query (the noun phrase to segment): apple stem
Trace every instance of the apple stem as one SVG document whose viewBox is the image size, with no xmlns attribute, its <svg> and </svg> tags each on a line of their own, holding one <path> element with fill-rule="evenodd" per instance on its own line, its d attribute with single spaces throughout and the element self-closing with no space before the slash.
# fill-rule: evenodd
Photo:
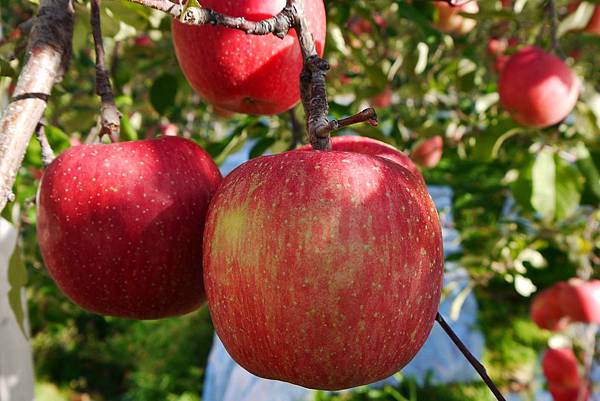
<svg viewBox="0 0 600 401">
<path fill-rule="evenodd" d="M 477 359 L 460 339 L 448 324 L 441 314 L 438 312 L 435 319 L 457 347 L 477 372 L 485 383 L 487 385 L 498 401 L 507 401 L 489 376 L 485 367 Z"/>
<path fill-rule="evenodd" d="M 45 132 L 45 125 L 41 120 L 37 125 L 35 131 L 36 137 L 41 147 L 42 163 L 44 167 L 48 167 L 51 164 L 55 157 L 53 150 L 50 145 Z"/>
<path fill-rule="evenodd" d="M 101 121 L 100 136 L 108 135 L 112 143 L 119 141 L 120 121 L 121 115 L 116 106 L 108 72 L 105 66 L 105 52 L 102 39 L 100 9 L 100 0 L 91 0 L 91 15 L 90 20 L 95 47 L 96 61 L 96 94 L 101 98 Z"/>
</svg>

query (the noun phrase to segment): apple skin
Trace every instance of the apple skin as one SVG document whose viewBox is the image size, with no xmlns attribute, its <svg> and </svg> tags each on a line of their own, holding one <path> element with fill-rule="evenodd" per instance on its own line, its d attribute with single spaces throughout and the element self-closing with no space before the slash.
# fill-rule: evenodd
<svg viewBox="0 0 600 401">
<path fill-rule="evenodd" d="M 408 156 L 391 145 L 371 138 L 358 136 L 340 136 L 331 138 L 332 150 L 339 151 L 357 153 L 381 157 L 394 162 L 407 169 L 425 185 L 425 182 L 418 168 Z M 296 150 L 303 151 L 312 151 L 311 145 L 304 145 Z"/>
<path fill-rule="evenodd" d="M 300 47 L 294 29 L 282 40 L 272 35 L 258 36 L 219 26 L 193 26 L 184 24 L 174 19 L 172 23 L 172 35 L 176 54 L 180 67 L 192 87 L 208 102 L 222 109 L 248 114 L 271 115 L 282 113 L 292 108 L 300 100 L 299 81 L 303 60 Z M 201 5 L 227 15 L 245 18 L 252 21 L 258 21 L 278 14 L 286 5 L 286 0 L 203 0 Z M 303 2 L 310 30 L 315 38 L 318 54 L 323 55 L 326 32 L 326 18 L 323 0 L 306 0 Z"/>
<path fill-rule="evenodd" d="M 528 45 L 512 55 L 502 70 L 499 81 L 500 102 L 515 121 L 525 126 L 537 128 L 547 127 L 556 124 L 565 119 L 575 106 L 579 95 L 580 83 L 573 71 L 560 59 L 538 48 Z"/>
<path fill-rule="evenodd" d="M 559 298 L 564 314 L 569 317 L 571 321 L 586 323 L 593 323 L 600 324 L 600 280 L 585 281 L 577 278 L 568 281 L 568 283 L 560 293 Z"/>
<path fill-rule="evenodd" d="M 424 343 L 432 327 L 440 299 L 443 270 L 442 236 L 436 209 L 424 186 L 405 168 L 384 158 L 349 152 L 291 151 L 283 154 L 253 159 L 234 170 L 217 190 L 208 212 L 204 241 L 204 276 L 210 312 L 217 332 L 231 356 L 248 371 L 261 377 L 289 382 L 309 388 L 336 390 L 374 382 L 393 374 L 411 360 Z"/>
<path fill-rule="evenodd" d="M 530 312 L 532 319 L 540 328 L 552 331 L 560 331 L 567 327 L 569 322 L 567 317 L 565 316 L 560 299 L 565 283 L 562 282 L 544 290 L 537 294 L 532 303 Z"/>
<path fill-rule="evenodd" d="M 571 348 L 549 348 L 544 353 L 542 360 L 542 366 L 544 375 L 550 384 L 572 387 L 579 387 L 580 383 L 580 378 L 577 359 Z"/>
<path fill-rule="evenodd" d="M 442 137 L 438 135 L 418 142 L 415 145 L 410 155 L 411 159 L 420 166 L 427 168 L 434 168 L 442 159 L 444 142 Z"/>
<path fill-rule="evenodd" d="M 548 383 L 548 389 L 551 394 L 554 401 L 586 401 L 590 399 L 590 389 L 588 385 L 583 389 L 585 393 L 582 398 L 579 398 L 580 386 L 576 387 L 559 385 Z"/>
<path fill-rule="evenodd" d="M 208 154 L 192 141 L 176 137 L 163 137 L 159 139 L 103 145 L 84 145 L 70 148 L 53 161 L 44 173 L 38 195 L 38 236 L 40 248 L 49 273 L 64 293 L 75 303 L 85 309 L 99 314 L 138 319 L 154 319 L 183 314 L 198 308 L 205 299 L 203 288 L 201 239 L 209 200 L 221 181 L 220 172 Z"/>
<path fill-rule="evenodd" d="M 445 33 L 466 34 L 473 30 L 477 24 L 476 20 L 462 16 L 461 13 L 476 14 L 479 12 L 479 6 L 476 0 L 472 0 L 464 4 L 456 6 L 452 6 L 444 2 L 434 2 L 433 4 L 439 13 L 434 24 L 436 28 Z"/>
</svg>

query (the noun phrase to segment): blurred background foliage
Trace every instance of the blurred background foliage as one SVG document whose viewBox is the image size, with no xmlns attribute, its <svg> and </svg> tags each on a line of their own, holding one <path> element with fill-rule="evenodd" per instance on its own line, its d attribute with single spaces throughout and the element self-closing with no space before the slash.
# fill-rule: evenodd
<svg viewBox="0 0 600 401">
<path fill-rule="evenodd" d="M 564 123 L 543 130 L 523 128 L 512 121 L 498 104 L 496 71 L 487 47 L 490 38 L 516 38 L 521 43 L 550 49 L 549 20 L 545 0 L 517 0 L 508 8 L 495 0 L 480 1 L 476 29 L 465 35 L 447 35 L 435 29 L 436 12 L 430 1 L 376 0 L 327 0 L 328 32 L 326 55 L 332 66 L 328 82 L 332 118 L 342 117 L 373 104 L 381 118 L 379 127 L 355 126 L 354 133 L 380 139 L 406 151 L 424 139 L 439 135 L 444 139 L 443 157 L 436 167 L 422 170 L 428 183 L 452 186 L 455 223 L 462 236 L 463 252 L 453 256 L 468 270 L 480 307 L 479 325 L 486 337 L 485 363 L 504 389 L 533 395 L 532 378 L 540 373 L 539 354 L 549 337 L 529 322 L 530 295 L 560 280 L 577 275 L 584 277 L 597 276 L 599 263 L 600 137 L 600 37 L 578 31 L 576 22 L 567 19 L 567 0 L 558 0 L 560 44 L 568 62 L 585 84 L 577 107 Z M 3 214 L 21 227 L 22 276 L 27 275 L 27 292 L 40 400 L 98 400 L 199 401 L 205 364 L 212 339 L 212 329 L 206 308 L 183 318 L 151 322 L 138 322 L 90 315 L 70 303 L 57 289 L 44 270 L 35 235 L 35 195 L 42 168 L 38 142 L 32 140 L 16 185 L 17 200 Z M 271 118 L 240 115 L 223 116 L 204 103 L 190 88 L 177 65 L 170 36 L 169 17 L 122 0 L 102 1 L 103 28 L 117 103 L 123 115 L 122 140 L 149 138 L 171 129 L 200 143 L 220 163 L 243 148 L 252 158 L 267 152 L 282 152 L 295 145 L 290 119 L 303 120 L 301 109 Z M 87 1 L 76 1 L 74 56 L 68 75 L 54 90 L 46 116 L 50 141 L 57 152 L 75 144 L 97 141 L 99 102 L 94 93 L 94 62 Z M 317 395 L 318 400 L 488 400 L 491 396 L 481 384 L 419 387 L 407 379 L 400 388 L 364 389 L 352 396 Z M 0 47 L 0 90 L 10 91 L 24 54 L 25 38 L 10 32 L 36 12 L 36 1 L 0 0 L 2 24 L 7 38 Z"/>
</svg>

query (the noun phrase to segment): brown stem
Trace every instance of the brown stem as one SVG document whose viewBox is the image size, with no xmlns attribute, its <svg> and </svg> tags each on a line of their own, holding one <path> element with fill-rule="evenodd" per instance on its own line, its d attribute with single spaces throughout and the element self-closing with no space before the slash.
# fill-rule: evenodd
<svg viewBox="0 0 600 401">
<path fill-rule="evenodd" d="M 108 72 L 105 66 L 105 53 L 101 31 L 100 16 L 100 0 L 91 0 L 91 16 L 90 21 L 95 45 L 96 61 L 96 93 L 101 99 L 101 123 L 100 136 L 108 135 L 112 142 L 117 142 L 119 138 L 120 124 L 120 114 L 115 103 Z"/>
<path fill-rule="evenodd" d="M 506 401 L 504 397 L 488 375 L 485 368 L 469 350 L 463 342 L 458 337 L 439 312 L 437 313 L 436 320 L 442 328 L 473 367 L 478 373 L 488 387 L 495 396 L 498 401 Z"/>
<path fill-rule="evenodd" d="M 47 105 L 46 101 L 54 84 L 61 80 L 67 69 L 71 54 L 71 44 L 73 32 L 73 19 L 74 11 L 72 0 L 41 0 L 37 16 L 34 21 L 29 39 L 27 60 L 19 76 L 13 99 L 0 120 L 0 213 L 3 209 L 10 197 L 17 171 L 20 166 L 30 139 L 38 122 L 41 118 Z"/>
<path fill-rule="evenodd" d="M 42 162 L 44 167 L 47 167 L 51 164 L 55 157 L 54 153 L 49 143 L 45 133 L 45 127 L 44 123 L 40 121 L 37 126 L 35 130 L 36 137 L 41 147 Z"/>
<path fill-rule="evenodd" d="M 556 4 L 556 0 L 548 0 L 547 7 L 547 11 L 549 16 L 550 22 L 550 27 L 551 47 L 553 52 L 562 59 L 566 58 L 560 46 L 558 38 L 558 27 L 559 23 L 557 9 Z"/>
</svg>

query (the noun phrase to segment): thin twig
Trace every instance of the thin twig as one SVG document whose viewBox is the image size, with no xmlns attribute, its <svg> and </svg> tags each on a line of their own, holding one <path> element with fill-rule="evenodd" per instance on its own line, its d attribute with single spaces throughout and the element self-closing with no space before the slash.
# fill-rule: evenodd
<svg viewBox="0 0 600 401">
<path fill-rule="evenodd" d="M 556 0 L 548 0 L 547 7 L 547 11 L 549 16 L 550 22 L 550 27 L 551 47 L 553 52 L 562 59 L 566 58 L 560 46 L 558 38 L 558 27 L 559 23 L 557 10 L 556 5 Z"/>
<path fill-rule="evenodd" d="M 96 60 L 96 93 L 101 99 L 101 128 L 100 133 L 101 137 L 107 134 L 112 142 L 117 142 L 119 138 L 120 124 L 120 114 L 115 103 L 108 72 L 105 66 L 105 53 L 102 36 L 100 20 L 100 0 L 91 0 L 91 15 L 90 19 L 95 46 Z"/>
<path fill-rule="evenodd" d="M 48 167 L 51 164 L 55 157 L 54 153 L 49 142 L 45 133 L 45 127 L 44 122 L 40 121 L 37 126 L 35 130 L 36 137 L 41 147 L 42 162 L 44 167 Z"/>
<path fill-rule="evenodd" d="M 469 350 L 463 342 L 458 337 L 439 312 L 437 313 L 436 320 L 442 328 L 473 367 L 478 373 L 497 399 L 499 401 L 506 401 L 504 397 L 488 375 L 485 368 Z"/>
</svg>

